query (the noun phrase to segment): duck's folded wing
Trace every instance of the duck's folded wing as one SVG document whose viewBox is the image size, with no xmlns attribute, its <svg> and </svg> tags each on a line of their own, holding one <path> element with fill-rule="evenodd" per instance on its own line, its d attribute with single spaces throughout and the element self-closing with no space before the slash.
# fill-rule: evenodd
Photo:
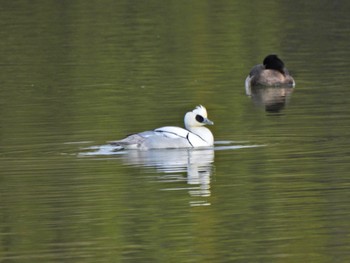
<svg viewBox="0 0 350 263">
<path fill-rule="evenodd" d="M 157 132 L 160 135 L 170 138 L 179 138 L 179 137 L 183 138 L 187 138 L 187 137 L 189 133 L 190 132 L 185 129 L 178 127 L 170 126 L 166 126 L 164 127 L 158 128 L 153 131 Z"/>
</svg>

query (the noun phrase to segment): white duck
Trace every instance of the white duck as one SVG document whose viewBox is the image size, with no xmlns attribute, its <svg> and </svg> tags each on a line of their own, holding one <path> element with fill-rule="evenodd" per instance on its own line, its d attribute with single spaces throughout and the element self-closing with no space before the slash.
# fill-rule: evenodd
<svg viewBox="0 0 350 263">
<path fill-rule="evenodd" d="M 207 118 L 207 112 L 205 107 L 199 105 L 193 110 L 186 113 L 184 119 L 185 129 L 179 127 L 169 126 L 158 128 L 152 131 L 147 131 L 130 135 L 122 140 L 111 142 L 112 145 L 120 147 L 120 149 L 139 149 L 144 150 L 151 149 L 174 148 L 189 148 L 213 146 L 214 140 L 213 135 L 209 129 L 203 126 L 207 124 L 212 125 L 214 123 Z"/>
</svg>

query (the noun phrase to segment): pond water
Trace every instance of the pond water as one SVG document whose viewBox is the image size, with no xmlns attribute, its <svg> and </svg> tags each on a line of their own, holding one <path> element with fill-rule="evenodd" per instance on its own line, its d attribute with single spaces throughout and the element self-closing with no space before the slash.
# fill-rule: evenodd
<svg viewBox="0 0 350 263">
<path fill-rule="evenodd" d="M 349 14 L 350 1 L 269 1 L 92 1 L 9 1 L 1 7 L 0 136 L 0 262 L 350 262 L 350 77 L 348 73 L 350 53 Z M 215 137 L 215 148 L 198 150 L 114 151 L 106 142 L 119 139 L 129 134 L 167 125 L 182 126 L 184 113 L 200 104 L 204 105 L 215 125 L 210 127 Z M 252 66 L 259 63 L 269 53 L 276 53 L 282 58 L 297 82 L 294 89 L 254 89 L 248 97 L 243 83 Z"/>
</svg>

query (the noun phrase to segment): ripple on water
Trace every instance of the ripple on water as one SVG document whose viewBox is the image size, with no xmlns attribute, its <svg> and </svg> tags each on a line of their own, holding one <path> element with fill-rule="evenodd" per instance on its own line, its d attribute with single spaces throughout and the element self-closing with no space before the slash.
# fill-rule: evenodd
<svg viewBox="0 0 350 263">
<path fill-rule="evenodd" d="M 213 148 L 209 148 L 187 149 L 159 149 L 151 150 L 151 152 L 158 151 L 182 151 L 184 150 L 199 151 L 207 149 L 211 149 L 215 151 L 231 150 L 235 150 L 247 148 L 252 148 L 263 147 L 267 145 L 251 144 L 247 141 L 228 141 L 222 140 L 224 141 L 215 141 L 215 144 Z M 85 156 L 91 156 L 118 155 L 122 155 L 126 154 L 131 151 L 121 150 L 114 146 L 109 144 L 105 145 L 93 146 L 82 148 L 82 152 L 78 153 L 78 156 L 84 157 Z M 131 150 L 132 153 L 136 150 Z M 146 151 L 141 151 L 144 152 Z"/>
</svg>

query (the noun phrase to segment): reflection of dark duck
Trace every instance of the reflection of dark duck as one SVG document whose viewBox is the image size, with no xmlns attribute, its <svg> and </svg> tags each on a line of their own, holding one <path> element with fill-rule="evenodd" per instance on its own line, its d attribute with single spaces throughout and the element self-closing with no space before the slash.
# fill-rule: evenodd
<svg viewBox="0 0 350 263">
<path fill-rule="evenodd" d="M 295 83 L 293 78 L 285 67 L 283 61 L 276 55 L 269 55 L 264 59 L 263 64 L 257 65 L 253 67 L 245 81 L 245 87 L 258 86 L 260 85 L 265 86 L 285 86 L 285 85 L 294 87 Z"/>
<path fill-rule="evenodd" d="M 293 87 L 269 87 L 253 86 L 246 90 L 247 91 L 247 95 L 251 97 L 252 101 L 258 106 L 263 106 L 267 112 L 280 112 L 288 103 L 290 97 L 294 89 Z"/>
</svg>

